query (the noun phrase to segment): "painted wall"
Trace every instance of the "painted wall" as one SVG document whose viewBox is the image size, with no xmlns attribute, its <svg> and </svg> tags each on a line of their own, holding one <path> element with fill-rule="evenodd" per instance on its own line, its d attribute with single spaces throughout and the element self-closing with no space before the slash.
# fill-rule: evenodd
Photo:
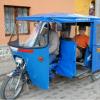
<svg viewBox="0 0 100 100">
<path fill-rule="evenodd" d="M 3 45 L 7 43 L 9 39 L 9 36 L 5 36 L 5 29 L 4 14 L 4 5 L 8 5 L 19 6 L 23 6 L 30 7 L 30 15 L 40 13 L 45 13 L 54 12 L 58 12 L 73 13 L 78 13 L 88 15 L 88 11 L 90 2 L 92 0 L 0 0 L 0 45 Z M 27 36 L 24 35 L 20 37 L 22 37 L 23 38 Z"/>
<path fill-rule="evenodd" d="M 81 14 L 88 15 L 89 13 L 89 7 L 92 0 L 75 0 L 75 12 Z"/>
<path fill-rule="evenodd" d="M 30 7 L 30 15 L 40 13 L 56 12 L 63 12 L 70 13 L 74 13 L 74 7 L 75 9 L 74 5 L 75 7 L 75 3 L 74 1 L 76 0 L 0 0 L 0 45 L 2 44 L 6 44 L 8 42 L 9 38 L 9 36 L 5 36 L 5 29 L 4 14 L 4 5 L 8 5 L 19 6 L 23 6 Z M 22 38 L 24 36 L 23 34 Z"/>
</svg>

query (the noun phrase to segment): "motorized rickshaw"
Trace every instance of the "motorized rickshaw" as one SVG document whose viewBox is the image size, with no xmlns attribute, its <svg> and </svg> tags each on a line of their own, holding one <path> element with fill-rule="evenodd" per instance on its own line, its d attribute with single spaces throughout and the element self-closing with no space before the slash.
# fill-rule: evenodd
<svg viewBox="0 0 100 100">
<path fill-rule="evenodd" d="M 13 99 L 17 97 L 20 93 L 25 83 L 33 85 L 43 89 L 49 89 L 49 84 L 53 78 L 57 75 L 63 76 L 69 78 L 81 77 L 88 73 L 94 81 L 98 77 L 94 74 L 100 70 L 100 19 L 99 17 L 91 16 L 84 16 L 76 14 L 75 14 L 53 13 L 51 14 L 39 14 L 31 16 L 27 16 L 19 17 L 17 19 L 19 23 L 31 22 L 30 28 L 33 25 L 32 22 L 35 22 L 34 30 L 31 34 L 27 35 L 22 39 L 22 35 L 15 34 L 11 36 L 10 40 L 8 44 L 9 45 L 12 52 L 13 57 L 16 63 L 16 69 L 14 70 L 9 74 L 8 73 L 6 78 L 3 82 L 1 88 L 1 97 L 4 99 Z M 60 31 L 62 28 L 63 24 L 70 25 L 71 27 L 72 34 L 67 39 L 61 38 L 59 39 L 60 43 L 59 50 L 59 55 L 58 55 L 56 60 L 51 63 L 49 61 L 49 33 L 50 35 L 49 30 L 48 31 L 45 37 L 45 41 L 43 44 L 41 40 L 42 31 L 45 25 L 49 29 L 49 24 L 51 23 L 56 23 L 56 31 Z M 77 29 L 80 25 L 84 25 L 87 27 L 87 31 L 89 36 L 89 44 L 86 50 L 84 58 L 82 62 L 78 62 L 76 59 L 76 52 L 77 44 L 71 39 L 73 35 L 77 34 Z M 81 68 L 78 69 L 78 64 Z M 97 76 L 99 77 L 99 73 Z M 20 23 L 19 26 L 21 25 Z"/>
</svg>

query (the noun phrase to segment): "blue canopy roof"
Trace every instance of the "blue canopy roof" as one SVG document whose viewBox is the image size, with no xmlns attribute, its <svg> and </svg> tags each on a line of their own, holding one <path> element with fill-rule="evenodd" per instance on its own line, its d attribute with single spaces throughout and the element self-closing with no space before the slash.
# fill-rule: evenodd
<svg viewBox="0 0 100 100">
<path fill-rule="evenodd" d="M 27 21 L 38 21 L 53 22 L 62 22 L 60 23 L 68 22 L 72 23 L 73 22 L 91 22 L 95 20 L 100 20 L 100 18 L 95 16 L 85 16 L 77 14 L 72 14 L 58 13 L 50 13 L 48 14 L 38 14 L 30 16 L 17 17 L 16 19 L 18 20 Z"/>
</svg>

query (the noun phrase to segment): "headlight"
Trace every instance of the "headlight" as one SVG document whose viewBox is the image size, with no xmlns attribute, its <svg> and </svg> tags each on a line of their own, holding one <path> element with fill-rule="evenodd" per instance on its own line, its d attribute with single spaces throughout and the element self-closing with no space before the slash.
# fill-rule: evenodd
<svg viewBox="0 0 100 100">
<path fill-rule="evenodd" d="M 15 58 L 16 63 L 21 64 L 23 63 L 23 59 L 18 57 Z"/>
</svg>

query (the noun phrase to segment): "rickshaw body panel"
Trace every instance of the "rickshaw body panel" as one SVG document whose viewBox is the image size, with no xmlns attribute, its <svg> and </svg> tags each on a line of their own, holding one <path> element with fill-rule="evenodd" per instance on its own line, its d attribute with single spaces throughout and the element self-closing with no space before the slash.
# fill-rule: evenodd
<svg viewBox="0 0 100 100">
<path fill-rule="evenodd" d="M 85 66 L 83 66 L 91 70 L 91 55 L 92 57 L 91 52 L 89 46 L 86 50 L 85 54 L 84 63 Z"/>
<path fill-rule="evenodd" d="M 56 69 L 57 73 L 63 76 L 71 78 L 75 76 L 76 74 L 76 46 L 75 42 L 68 40 L 63 39 L 63 40 L 60 41 L 60 54 L 57 70 Z"/>
<path fill-rule="evenodd" d="M 94 32 L 93 36 L 93 40 L 92 53 L 92 72 L 96 72 L 96 71 L 100 70 L 100 21 L 95 21 L 93 27 L 94 25 L 93 30 L 93 34 Z"/>
<path fill-rule="evenodd" d="M 13 51 L 13 55 L 16 56 L 21 57 L 25 60 L 26 64 L 26 69 L 29 75 L 29 77 L 33 85 L 38 86 L 40 88 L 44 89 L 48 89 L 49 87 L 49 53 L 48 46 L 41 48 L 30 49 L 20 48 L 20 51 Z M 32 50 L 32 51 L 31 53 L 23 52 L 26 50 Z"/>
</svg>

